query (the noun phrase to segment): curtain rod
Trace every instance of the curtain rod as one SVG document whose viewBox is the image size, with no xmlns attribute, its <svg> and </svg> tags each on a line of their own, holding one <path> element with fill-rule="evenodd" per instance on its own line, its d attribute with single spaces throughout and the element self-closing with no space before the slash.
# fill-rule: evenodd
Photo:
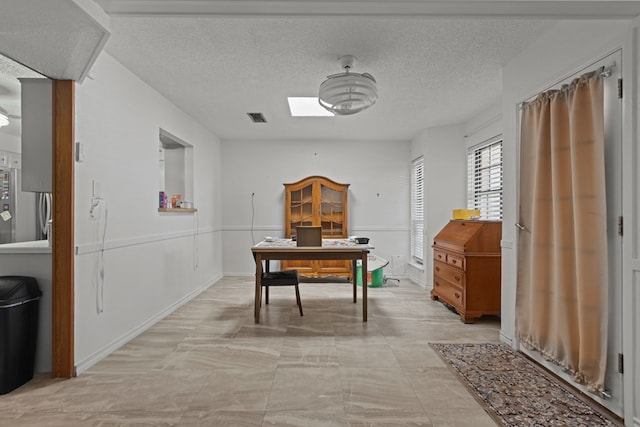
<svg viewBox="0 0 640 427">
<path fill-rule="evenodd" d="M 612 74 L 613 69 L 615 68 L 617 64 L 616 65 L 615 60 L 612 65 L 603 69 L 603 70 L 600 74 L 601 77 L 610 77 Z"/>
<path fill-rule="evenodd" d="M 617 65 L 615 61 L 609 66 L 607 67 L 601 67 L 603 68 L 601 72 L 600 71 L 600 76 L 606 78 L 610 77 L 613 73 L 613 71 L 616 67 Z M 518 111 L 519 110 L 521 110 L 526 103 L 531 101 L 531 100 L 537 96 L 538 95 L 534 95 L 527 101 L 523 101 L 517 104 Z M 539 93 L 542 93 L 552 89 L 548 89 L 546 90 Z M 584 74 L 589 74 L 587 73 L 581 73 Z M 553 86 L 556 86 L 560 83 L 557 84 Z"/>
</svg>

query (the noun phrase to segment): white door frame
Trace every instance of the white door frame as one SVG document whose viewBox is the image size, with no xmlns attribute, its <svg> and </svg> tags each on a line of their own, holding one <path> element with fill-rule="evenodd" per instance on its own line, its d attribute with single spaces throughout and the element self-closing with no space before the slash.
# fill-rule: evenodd
<svg viewBox="0 0 640 427">
<path fill-rule="evenodd" d="M 514 347 L 538 362 L 538 363 L 582 392 L 587 396 L 621 417 L 626 417 L 625 413 L 627 390 L 630 380 L 625 382 L 623 376 L 612 371 L 616 364 L 611 358 L 616 356 L 618 352 L 623 353 L 626 339 L 623 314 L 629 311 L 624 299 L 624 293 L 620 294 L 620 289 L 616 289 L 614 293 L 617 297 L 621 312 L 615 320 L 618 330 L 614 332 L 615 338 L 611 344 L 616 347 L 608 349 L 609 360 L 607 366 L 607 377 L 613 387 L 611 391 L 612 397 L 607 398 L 596 395 L 590 392 L 582 385 L 574 382 L 571 376 L 563 371 L 563 369 L 547 361 L 537 352 L 530 350 L 521 345 L 514 336 Z M 577 70 L 562 80 L 554 83 L 538 92 L 545 91 L 566 83 L 587 72 L 595 70 L 601 66 L 610 66 L 615 62 L 612 75 L 605 84 L 615 87 L 618 74 L 623 74 L 623 56 L 622 47 L 608 53 L 599 59 Z M 620 127 L 617 133 L 618 154 L 623 150 L 625 139 L 624 131 L 628 126 L 624 126 L 626 118 L 624 114 L 624 104 L 618 114 L 615 125 Z M 622 254 L 622 241 L 618 241 L 617 256 L 618 271 L 614 275 L 618 283 L 624 290 L 624 260 Z M 618 209 L 613 218 L 623 214 L 624 193 L 621 189 L 620 194 L 621 200 L 617 201 Z M 619 177 L 613 178 L 617 185 L 622 185 L 623 177 L 621 172 Z M 519 164 L 520 158 L 520 140 L 517 144 L 517 158 Z M 621 158 L 617 158 L 617 164 L 624 170 L 625 166 Z M 610 180 L 611 167 L 607 172 L 607 180 Z M 519 173 L 517 189 L 519 199 Z M 518 135 L 520 135 L 520 129 L 518 124 Z M 613 225 L 608 224 L 608 229 Z M 607 206 L 608 212 L 611 207 Z M 518 123 L 520 117 L 518 113 Z"/>
<path fill-rule="evenodd" d="M 624 390 L 623 412 L 626 426 L 640 427 L 640 353 L 637 346 L 640 342 L 640 314 L 637 309 L 640 305 L 640 231 L 638 217 L 640 210 L 640 181 L 638 169 L 640 162 L 640 154 L 638 148 L 638 133 L 639 119 L 638 102 L 640 98 L 639 74 L 638 59 L 640 18 L 635 20 L 633 27 L 623 41 L 623 113 L 622 180 L 624 231 L 623 239 L 622 304 L 622 328 L 624 364 L 623 384 Z"/>
</svg>

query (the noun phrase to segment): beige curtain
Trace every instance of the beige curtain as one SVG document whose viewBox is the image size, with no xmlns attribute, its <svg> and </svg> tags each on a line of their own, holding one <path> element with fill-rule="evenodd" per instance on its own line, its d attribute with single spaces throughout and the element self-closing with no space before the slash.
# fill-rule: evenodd
<svg viewBox="0 0 640 427">
<path fill-rule="evenodd" d="M 522 344 L 537 351 L 571 373 L 576 381 L 595 391 L 603 391 L 607 349 L 607 279 L 608 275 L 607 254 L 603 93 L 603 78 L 598 71 L 583 76 L 558 90 L 542 93 L 535 100 L 524 105 L 521 120 L 520 182 L 518 269 L 516 301 L 516 333 Z"/>
</svg>

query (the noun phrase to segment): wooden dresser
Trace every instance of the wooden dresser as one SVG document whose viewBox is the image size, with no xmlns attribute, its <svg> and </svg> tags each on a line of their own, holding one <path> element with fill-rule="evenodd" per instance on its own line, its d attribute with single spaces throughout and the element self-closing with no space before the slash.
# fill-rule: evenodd
<svg viewBox="0 0 640 427">
<path fill-rule="evenodd" d="M 501 307 L 501 249 L 500 245 L 502 226 L 501 221 L 459 220 L 452 220 L 435 236 L 433 244 L 433 288 L 430 295 L 433 300 L 439 300 L 453 307 L 459 314 L 463 322 L 470 323 L 476 318 L 485 315 L 499 315 Z"/>
</svg>

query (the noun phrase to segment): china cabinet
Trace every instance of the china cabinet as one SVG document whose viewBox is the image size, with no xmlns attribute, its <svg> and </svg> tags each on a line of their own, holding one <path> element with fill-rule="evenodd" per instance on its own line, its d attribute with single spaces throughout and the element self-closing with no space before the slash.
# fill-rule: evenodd
<svg viewBox="0 0 640 427">
<path fill-rule="evenodd" d="M 322 226 L 322 238 L 347 238 L 347 197 L 349 184 L 341 184 L 323 176 L 311 176 L 293 183 L 285 184 L 285 238 L 291 238 L 296 236 L 296 226 Z M 324 277 L 329 276 L 350 277 L 351 271 L 351 261 L 324 261 L 282 261 L 282 269 L 297 269 L 300 274 L 310 277 Z"/>
</svg>

